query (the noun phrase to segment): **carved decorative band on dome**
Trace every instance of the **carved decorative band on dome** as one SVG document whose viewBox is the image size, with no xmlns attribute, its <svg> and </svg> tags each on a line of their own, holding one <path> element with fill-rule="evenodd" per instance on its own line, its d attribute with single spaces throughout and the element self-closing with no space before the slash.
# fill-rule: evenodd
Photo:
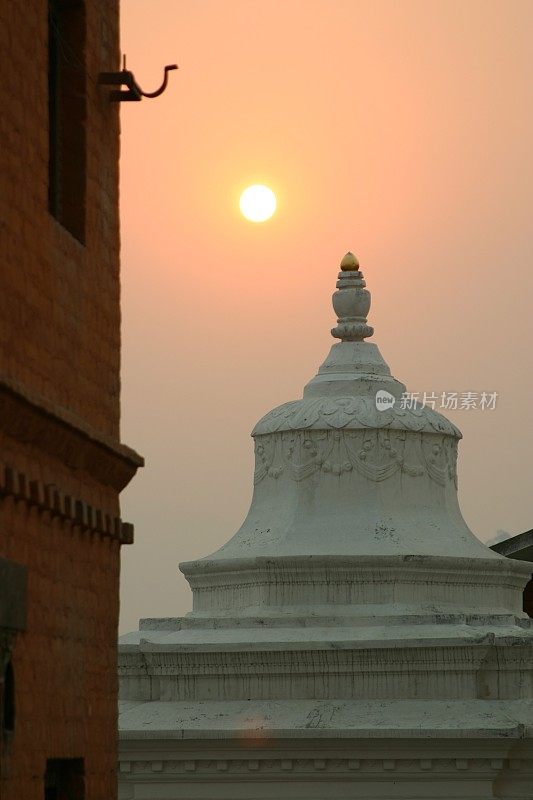
<svg viewBox="0 0 533 800">
<path fill-rule="evenodd" d="M 325 430 L 349 428 L 362 429 L 366 428 L 400 430 L 445 434 L 460 439 L 462 434 L 449 420 L 427 406 L 410 409 L 403 409 L 396 405 L 390 410 L 377 410 L 374 397 L 356 396 L 332 397 L 307 398 L 286 403 L 272 410 L 259 421 L 252 432 L 252 436 L 262 435 L 284 430 L 288 431 L 305 430 L 312 428 Z"/>
<path fill-rule="evenodd" d="M 286 432 L 257 436 L 255 441 L 256 463 L 254 483 L 258 483 L 267 476 L 277 479 L 285 472 L 295 481 L 302 481 L 319 471 L 339 475 L 355 470 L 368 479 L 374 481 L 385 481 L 400 471 L 412 477 L 420 477 L 427 475 L 440 486 L 445 486 L 447 482 L 456 482 L 457 440 L 449 435 L 410 433 L 400 430 L 379 429 L 313 430 Z"/>
</svg>

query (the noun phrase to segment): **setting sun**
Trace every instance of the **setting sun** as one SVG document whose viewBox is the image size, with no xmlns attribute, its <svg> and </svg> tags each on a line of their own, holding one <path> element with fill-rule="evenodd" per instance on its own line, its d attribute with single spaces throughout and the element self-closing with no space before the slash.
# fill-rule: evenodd
<svg viewBox="0 0 533 800">
<path fill-rule="evenodd" d="M 263 222 L 269 219 L 274 213 L 276 209 L 276 197 L 273 191 L 265 185 L 251 185 L 242 192 L 240 199 L 240 209 L 244 217 L 248 220 L 254 222 Z"/>
</svg>

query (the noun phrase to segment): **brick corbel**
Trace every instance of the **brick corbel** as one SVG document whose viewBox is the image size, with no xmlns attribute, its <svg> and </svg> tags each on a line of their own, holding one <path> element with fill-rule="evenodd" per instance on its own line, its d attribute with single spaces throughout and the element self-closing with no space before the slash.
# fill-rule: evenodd
<svg viewBox="0 0 533 800">
<path fill-rule="evenodd" d="M 67 409 L 53 405 L 45 399 L 30 392 L 19 383 L 0 375 L 0 429 L 8 436 L 21 442 L 35 446 L 59 460 L 70 468 L 84 471 L 100 483 L 121 491 L 144 464 L 143 458 L 132 449 L 93 429 Z"/>
<path fill-rule="evenodd" d="M 134 530 L 133 525 L 100 509 L 95 508 L 84 501 L 63 493 L 57 486 L 30 479 L 24 474 L 8 466 L 0 469 L 0 501 L 10 497 L 16 502 L 21 502 L 30 507 L 35 507 L 39 513 L 48 513 L 52 518 L 57 517 L 72 528 L 117 540 L 121 544 L 133 544 Z"/>
</svg>

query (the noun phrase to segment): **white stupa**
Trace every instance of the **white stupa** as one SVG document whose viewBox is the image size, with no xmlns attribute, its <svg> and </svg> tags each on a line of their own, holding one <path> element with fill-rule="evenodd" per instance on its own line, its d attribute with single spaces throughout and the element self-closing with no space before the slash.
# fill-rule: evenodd
<svg viewBox="0 0 533 800">
<path fill-rule="evenodd" d="M 180 566 L 193 591 L 193 611 L 183 618 L 141 620 L 140 631 L 122 637 L 119 653 L 120 697 L 120 799 L 125 800 L 328 800 L 339 798 L 395 800 L 533 799 L 533 628 L 522 610 L 522 591 L 530 576 L 531 565 L 499 556 L 479 541 L 464 523 L 457 501 L 456 454 L 460 431 L 442 416 L 428 407 L 402 408 L 404 385 L 392 376 L 376 345 L 365 341 L 373 332 L 366 322 L 371 299 L 357 261 L 350 252 L 343 258 L 333 302 L 339 320 L 332 333 L 338 340 L 298 401 L 286 403 L 263 416 L 253 431 L 256 452 L 255 487 L 250 511 L 240 530 L 215 554 Z"/>
</svg>

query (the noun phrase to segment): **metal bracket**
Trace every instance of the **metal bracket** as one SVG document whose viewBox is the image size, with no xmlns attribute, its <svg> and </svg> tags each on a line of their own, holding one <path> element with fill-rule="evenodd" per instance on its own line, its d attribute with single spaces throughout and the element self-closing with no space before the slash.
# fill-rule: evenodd
<svg viewBox="0 0 533 800">
<path fill-rule="evenodd" d="M 98 81 L 100 85 L 120 87 L 125 85 L 127 90 L 119 89 L 115 89 L 109 92 L 109 98 L 111 102 L 140 101 L 142 97 L 155 98 L 162 94 L 166 89 L 168 82 L 168 72 L 178 69 L 176 64 L 164 66 L 164 77 L 161 86 L 153 92 L 144 92 L 137 83 L 132 72 L 126 69 L 126 58 L 124 55 L 123 62 L 123 67 L 122 71 L 116 72 L 106 72 L 100 73 Z"/>
</svg>

